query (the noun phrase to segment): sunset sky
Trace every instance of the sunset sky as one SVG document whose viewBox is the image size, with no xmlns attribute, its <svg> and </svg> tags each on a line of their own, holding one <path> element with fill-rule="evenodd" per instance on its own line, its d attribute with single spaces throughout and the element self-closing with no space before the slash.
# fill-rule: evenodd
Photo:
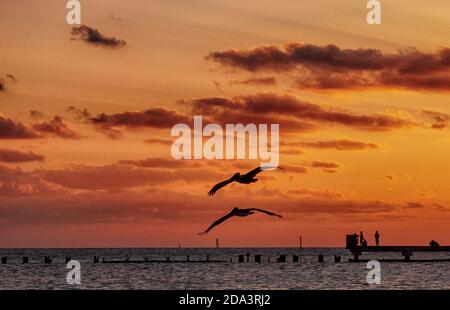
<svg viewBox="0 0 450 310">
<path fill-rule="evenodd" d="M 0 247 L 174 247 L 215 246 L 215 238 L 219 238 L 222 246 L 297 246 L 300 235 L 304 246 L 345 246 L 345 234 L 364 231 L 372 245 L 375 230 L 380 231 L 382 244 L 427 244 L 432 238 L 443 244 L 450 244 L 450 25 L 448 0 L 410 0 L 382 1 L 382 25 L 367 25 L 365 0 L 336 1 L 142 0 L 82 0 L 82 26 L 75 29 L 66 23 L 66 0 L 0 0 L 0 225 Z M 215 183 L 259 166 L 259 160 L 176 160 L 171 157 L 171 126 L 181 122 L 191 124 L 194 115 L 202 115 L 205 123 L 280 124 L 280 169 L 260 173 L 257 183 L 249 185 L 233 184 L 209 198 L 206 194 Z M 283 214 L 282 219 L 256 214 L 247 218 L 233 218 L 204 237 L 197 234 L 234 207 L 267 209 Z"/>
</svg>

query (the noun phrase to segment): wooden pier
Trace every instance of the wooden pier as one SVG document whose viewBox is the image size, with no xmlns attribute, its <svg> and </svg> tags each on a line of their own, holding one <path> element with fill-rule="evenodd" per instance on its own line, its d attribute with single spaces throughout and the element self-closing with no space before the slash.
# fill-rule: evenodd
<svg viewBox="0 0 450 310">
<path fill-rule="evenodd" d="M 357 246 L 350 249 L 353 259 L 349 260 L 353 262 L 366 261 L 368 260 L 362 260 L 358 257 L 363 253 L 401 253 L 404 259 L 381 259 L 378 261 L 407 262 L 431 262 L 446 261 L 450 261 L 450 257 L 448 258 L 425 259 L 417 260 L 410 260 L 414 252 L 431 253 L 450 252 L 450 246 L 440 246 L 435 248 L 428 246 L 364 246 Z"/>
<path fill-rule="evenodd" d="M 450 261 L 450 257 L 448 258 L 425 259 L 415 260 L 411 260 L 411 256 L 416 252 L 427 253 L 433 253 L 450 252 L 450 246 L 360 246 L 356 245 L 356 241 L 354 235 L 348 235 L 346 241 L 346 249 L 349 249 L 353 257 L 348 260 L 354 262 L 365 262 L 369 260 L 367 259 L 363 260 L 359 257 L 364 253 L 401 253 L 404 259 L 380 259 L 377 261 L 390 262 L 431 262 Z"/>
</svg>

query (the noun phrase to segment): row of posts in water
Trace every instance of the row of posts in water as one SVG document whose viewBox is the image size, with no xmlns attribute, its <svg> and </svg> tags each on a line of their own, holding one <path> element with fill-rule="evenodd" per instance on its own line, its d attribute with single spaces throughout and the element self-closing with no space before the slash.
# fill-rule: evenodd
<svg viewBox="0 0 450 310">
<path fill-rule="evenodd" d="M 230 262 L 236 261 L 239 263 L 250 262 L 251 254 L 242 254 L 236 256 L 229 259 Z M 283 263 L 288 261 L 287 260 L 288 255 L 279 255 L 275 260 L 275 262 Z M 260 263 L 263 261 L 263 256 L 258 254 L 254 256 L 253 262 Z M 44 264 L 51 264 L 53 260 L 50 256 L 44 256 Z M 299 262 L 300 255 L 292 255 L 292 262 Z M 29 257 L 23 255 L 22 259 L 22 263 L 25 264 L 29 263 Z M 93 263 L 100 263 L 100 257 L 98 256 L 93 256 Z M 341 262 L 341 256 L 337 255 L 334 255 L 334 262 Z M 5 256 L 1 258 L 1 264 L 7 264 L 8 258 Z M 318 262 L 324 262 L 324 255 L 318 255 Z M 210 260 L 210 255 L 207 253 L 205 262 L 215 262 Z M 130 262 L 129 257 L 127 255 L 123 263 Z M 66 257 L 64 262 L 68 263 L 71 259 L 71 257 Z M 188 254 L 187 257 L 186 262 L 191 262 L 190 257 Z M 271 258 L 269 255 L 267 258 L 267 262 L 271 262 Z M 166 260 L 167 262 L 171 262 L 170 257 L 167 257 Z M 105 262 L 105 259 L 103 258 L 102 262 Z M 237 260 L 232 259 L 237 257 Z M 149 261 L 147 258 L 145 261 Z"/>
<path fill-rule="evenodd" d="M 241 263 L 246 262 L 250 262 L 250 254 L 245 254 L 247 255 L 238 255 L 237 258 L 237 262 Z M 275 260 L 275 262 L 283 263 L 287 262 L 287 255 L 279 255 Z M 262 255 L 254 255 L 254 262 L 258 263 L 262 262 Z M 300 256 L 301 255 L 292 255 L 292 262 L 297 263 L 295 262 L 299 262 Z M 334 262 L 341 262 L 341 256 L 337 255 L 334 255 Z M 319 254 L 321 255 L 318 255 L 318 262 L 324 262 L 324 255 Z M 269 255 L 267 258 L 267 262 L 271 262 L 271 258 Z M 232 262 L 233 261 L 231 257 L 230 262 Z"/>
</svg>

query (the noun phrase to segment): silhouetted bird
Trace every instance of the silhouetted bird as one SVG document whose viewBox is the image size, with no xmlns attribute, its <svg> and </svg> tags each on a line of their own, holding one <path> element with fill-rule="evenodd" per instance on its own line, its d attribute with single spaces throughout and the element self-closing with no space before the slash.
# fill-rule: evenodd
<svg viewBox="0 0 450 310">
<path fill-rule="evenodd" d="M 260 167 L 258 167 L 243 175 L 242 176 L 239 172 L 234 174 L 230 179 L 221 182 L 216 184 L 208 193 L 209 196 L 213 196 L 218 190 L 233 182 L 237 182 L 243 184 L 248 184 L 256 182 L 258 179 L 255 178 L 256 175 L 262 171 L 269 168 L 264 169 Z"/>
<path fill-rule="evenodd" d="M 203 232 L 199 233 L 199 235 L 205 234 L 207 233 L 216 226 L 222 223 L 233 216 L 244 217 L 251 215 L 255 213 L 255 211 L 261 212 L 272 216 L 276 216 L 280 218 L 282 217 L 282 216 L 272 212 L 260 209 L 255 208 L 241 209 L 235 207 L 231 212 L 217 220 L 206 230 Z"/>
</svg>

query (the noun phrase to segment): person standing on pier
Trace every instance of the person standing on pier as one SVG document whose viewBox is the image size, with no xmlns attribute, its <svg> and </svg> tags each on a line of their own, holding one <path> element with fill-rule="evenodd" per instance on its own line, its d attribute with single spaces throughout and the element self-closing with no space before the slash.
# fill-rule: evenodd
<svg viewBox="0 0 450 310">
<path fill-rule="evenodd" d="M 360 238 L 359 242 L 362 247 L 364 240 L 364 236 L 362 231 L 360 231 L 359 240 Z"/>
<path fill-rule="evenodd" d="M 374 236 L 375 238 L 376 247 L 377 246 L 379 246 L 380 235 L 378 231 L 376 231 Z"/>
<path fill-rule="evenodd" d="M 355 244 L 355 246 L 358 246 L 358 234 L 356 233 L 354 233 L 353 236 Z"/>
</svg>

